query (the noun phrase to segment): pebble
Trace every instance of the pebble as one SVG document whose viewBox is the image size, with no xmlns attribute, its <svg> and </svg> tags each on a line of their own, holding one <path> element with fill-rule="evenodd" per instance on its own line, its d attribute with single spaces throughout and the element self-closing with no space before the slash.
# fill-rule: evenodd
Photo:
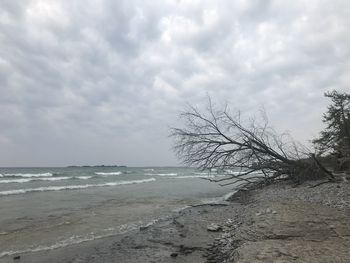
<svg viewBox="0 0 350 263">
<path fill-rule="evenodd" d="M 214 224 L 210 224 L 212 225 L 207 226 L 207 229 L 208 231 L 217 232 L 223 229 L 222 228 L 220 225 Z"/>
<path fill-rule="evenodd" d="M 340 208 L 350 208 L 350 183 L 343 183 L 339 189 L 336 184 L 325 184 L 315 188 L 311 188 L 306 184 L 297 188 L 290 187 L 288 184 L 287 187 L 274 186 L 268 187 L 259 193 L 259 198 L 269 200 L 272 202 L 280 202 L 284 200 L 298 200 L 319 203 L 333 207 Z M 233 247 L 237 246 L 235 236 L 233 233 L 237 231 L 237 229 L 242 223 L 239 218 L 234 220 L 230 219 L 227 219 L 222 228 L 223 233 L 220 239 L 216 238 L 213 243 L 213 247 L 207 250 L 205 256 L 207 260 L 206 262 L 222 262 L 227 257 L 232 257 L 227 253 L 231 253 Z M 275 215 L 282 212 L 274 210 L 276 206 L 266 205 L 269 207 L 253 207 L 256 216 L 262 216 Z M 260 253 L 255 257 L 260 262 L 266 260 L 267 254 Z M 322 194 L 323 192 L 327 192 L 329 198 L 325 199 Z M 335 224 L 330 224 L 328 227 L 332 229 L 336 228 Z M 277 258 L 280 252 L 273 252 Z M 259 228 L 265 228 L 266 226 L 262 225 L 258 225 Z M 245 224 L 248 226 L 250 222 L 245 220 Z M 258 220 L 257 218 L 252 220 Z"/>
</svg>

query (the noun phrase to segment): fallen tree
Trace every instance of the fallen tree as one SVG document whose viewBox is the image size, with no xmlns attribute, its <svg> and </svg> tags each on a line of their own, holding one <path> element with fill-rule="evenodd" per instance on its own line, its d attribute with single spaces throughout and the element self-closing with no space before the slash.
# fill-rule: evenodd
<svg viewBox="0 0 350 263">
<path fill-rule="evenodd" d="M 244 119 L 239 111 L 231 114 L 226 106 L 223 110 L 214 109 L 210 101 L 208 108 L 204 113 L 193 107 L 189 107 L 188 111 L 181 114 L 184 124 L 184 128 L 171 128 L 171 134 L 175 142 L 175 151 L 186 165 L 194 166 L 202 170 L 217 170 L 226 173 L 225 177 L 208 179 L 224 185 L 234 184 L 238 188 L 246 187 L 257 182 L 269 182 L 280 179 L 290 179 L 297 183 L 307 180 L 324 177 L 334 181 L 334 175 L 327 170 L 307 148 L 296 142 L 287 133 L 279 134 L 268 125 L 268 120 L 263 112 L 260 118 Z"/>
</svg>

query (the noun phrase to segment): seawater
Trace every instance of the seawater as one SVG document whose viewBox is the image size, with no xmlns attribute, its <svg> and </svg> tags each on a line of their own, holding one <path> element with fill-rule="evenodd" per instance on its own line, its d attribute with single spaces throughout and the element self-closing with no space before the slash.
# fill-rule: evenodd
<svg viewBox="0 0 350 263">
<path fill-rule="evenodd" d="M 232 187 L 223 187 L 204 179 L 220 177 L 220 174 L 199 171 L 191 168 L 167 167 L 72 167 L 68 168 L 0 168 L 0 257 L 26 251 L 37 251 L 56 248 L 135 230 L 142 226 L 171 215 L 175 211 L 189 205 L 205 202 L 219 198 L 228 193 Z"/>
</svg>

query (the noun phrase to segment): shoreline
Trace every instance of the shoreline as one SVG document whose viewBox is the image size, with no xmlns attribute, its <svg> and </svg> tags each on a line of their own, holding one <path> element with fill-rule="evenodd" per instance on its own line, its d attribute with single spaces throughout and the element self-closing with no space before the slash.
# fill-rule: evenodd
<svg viewBox="0 0 350 263">
<path fill-rule="evenodd" d="M 75 240 L 67 239 L 51 245 L 47 246 L 39 246 L 34 248 L 30 248 L 16 251 L 5 251 L 0 254 L 0 262 L 5 259 L 8 260 L 12 257 L 16 257 L 19 255 L 41 253 L 49 252 L 53 250 L 59 249 L 63 249 L 70 246 L 78 246 L 83 243 L 94 242 L 103 239 L 111 238 L 119 236 L 129 235 L 133 235 L 139 231 L 141 231 L 153 226 L 153 225 L 168 221 L 178 217 L 186 210 L 196 207 L 207 206 L 216 206 L 227 205 L 227 200 L 236 192 L 230 192 L 221 196 L 213 198 L 206 199 L 198 199 L 197 203 L 177 208 L 168 212 L 168 213 L 144 223 L 131 223 L 122 225 L 124 230 L 120 230 L 120 232 L 115 233 L 109 233 L 101 236 L 89 235 L 79 237 Z"/>
<path fill-rule="evenodd" d="M 286 260 L 280 262 L 341 262 L 350 257 L 350 208 L 349 183 L 335 184 L 324 184 L 311 189 L 307 183 L 294 188 L 284 182 L 258 189 L 252 189 L 248 191 L 240 191 L 234 194 L 229 203 L 219 204 L 207 204 L 195 205 L 181 210 L 173 216 L 131 232 L 102 238 L 51 250 L 18 254 L 0 258 L 0 262 L 24 262 L 28 263 L 37 262 L 127 262 L 131 263 L 142 262 L 272 262 L 276 260 Z M 329 261 L 330 257 L 335 257 L 336 261 Z M 327 243 L 330 238 L 333 244 Z M 334 252 L 328 251 L 330 246 Z M 309 249 L 306 254 L 305 247 Z"/>
</svg>

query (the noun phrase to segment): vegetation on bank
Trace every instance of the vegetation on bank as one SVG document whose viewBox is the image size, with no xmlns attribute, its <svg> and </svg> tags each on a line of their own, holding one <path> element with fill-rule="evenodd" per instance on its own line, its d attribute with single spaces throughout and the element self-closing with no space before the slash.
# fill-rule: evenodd
<svg viewBox="0 0 350 263">
<path fill-rule="evenodd" d="M 282 179 L 289 179 L 297 183 L 307 180 L 326 178 L 330 181 L 336 181 L 334 171 L 347 171 L 350 167 L 350 94 L 333 91 L 325 93 L 325 96 L 331 99 L 331 103 L 323 117 L 326 128 L 321 132 L 319 137 L 313 140 L 314 149 L 311 150 L 295 141 L 289 134 L 276 132 L 269 124 L 265 112 L 261 113 L 259 118 L 246 118 L 238 111 L 232 112 L 227 106 L 223 109 L 218 109 L 212 105 L 210 99 L 207 110 L 203 112 L 194 107 L 181 114 L 185 127 L 171 129 L 171 134 L 175 142 L 175 151 L 185 164 L 197 167 L 203 170 L 214 169 L 229 172 L 226 177 L 212 180 L 225 185 L 234 184 L 238 188 L 246 187 L 258 183 L 268 183 Z"/>
</svg>

